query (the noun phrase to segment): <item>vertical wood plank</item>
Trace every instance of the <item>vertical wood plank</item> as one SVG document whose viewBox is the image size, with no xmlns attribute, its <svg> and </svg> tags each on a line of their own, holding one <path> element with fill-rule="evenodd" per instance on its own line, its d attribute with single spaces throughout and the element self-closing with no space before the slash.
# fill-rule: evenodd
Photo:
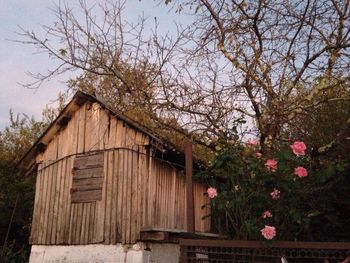
<svg viewBox="0 0 350 263">
<path fill-rule="evenodd" d="M 72 179 L 71 170 L 73 166 L 73 158 L 75 157 L 69 157 L 71 158 L 67 159 L 66 172 L 65 176 L 66 178 L 65 182 L 66 184 L 64 196 L 67 201 L 66 205 L 64 207 L 64 215 L 65 213 L 64 222 L 65 220 L 64 227 L 64 243 L 68 244 L 72 244 L 73 239 L 72 237 L 73 217 L 73 213 L 74 207 L 71 203 L 70 188 L 71 190 L 72 183 Z"/>
<path fill-rule="evenodd" d="M 124 240 L 123 230 L 124 228 L 123 222 L 124 212 L 124 206 L 125 200 L 123 194 L 124 185 L 126 181 L 125 178 L 125 158 L 126 158 L 125 154 L 125 150 L 120 149 L 119 151 L 118 149 L 118 162 L 119 164 L 117 168 L 117 176 L 118 180 L 117 193 L 117 221 L 118 237 L 118 241 L 121 242 Z"/>
<path fill-rule="evenodd" d="M 154 160 L 152 156 L 152 152 L 150 150 L 149 159 L 149 183 L 148 206 L 148 212 L 149 210 L 148 217 L 148 224 L 151 226 L 155 225 L 155 207 L 156 187 L 156 181 L 155 164 Z"/>
<path fill-rule="evenodd" d="M 95 224 L 96 206 L 96 202 L 93 202 L 91 205 L 90 216 L 89 225 L 89 229 L 88 240 L 89 244 L 94 243 L 95 243 L 95 228 L 96 228 Z"/>
<path fill-rule="evenodd" d="M 178 216 L 179 210 L 179 199 L 181 198 L 179 194 L 181 194 L 178 191 L 178 181 L 179 181 L 177 177 L 178 176 L 174 176 L 174 182 L 175 186 L 174 184 L 176 198 L 175 199 L 175 205 L 174 203 L 175 209 L 175 216 L 174 227 L 175 229 L 179 229 L 179 220 Z"/>
<path fill-rule="evenodd" d="M 165 200 L 164 205 L 165 209 L 164 210 L 165 218 L 164 223 L 166 228 L 170 227 L 169 226 L 170 213 L 169 208 L 171 204 L 170 196 L 170 187 L 171 177 L 168 172 L 170 172 L 170 168 L 164 165 L 163 164 L 162 172 L 164 179 L 165 189 L 166 189 L 164 194 L 165 198 L 166 201 L 167 199 L 167 203 Z"/>
<path fill-rule="evenodd" d="M 186 142 L 188 143 L 185 143 L 185 151 L 186 179 L 186 210 L 187 228 L 187 232 L 192 233 L 196 232 L 195 231 L 195 220 L 194 207 L 194 203 L 193 198 L 194 200 L 193 189 L 193 183 L 192 178 L 193 168 L 192 149 L 192 145 L 190 142 Z"/>
<path fill-rule="evenodd" d="M 63 159 L 61 164 L 60 175 L 59 173 L 60 179 L 60 183 L 59 192 L 60 192 L 58 204 L 58 209 L 57 230 L 57 237 L 56 241 L 58 245 L 64 243 L 64 222 L 65 212 L 64 208 L 67 204 L 67 200 L 65 200 L 65 194 L 66 188 L 65 190 L 66 184 L 66 169 L 67 159 Z"/>
<path fill-rule="evenodd" d="M 80 153 L 86 152 L 85 151 L 85 139 L 86 121 L 86 113 L 87 103 L 86 103 L 78 110 L 77 115 L 78 120 L 77 129 L 77 152 Z"/>
<path fill-rule="evenodd" d="M 62 130 L 61 130 L 56 134 L 55 138 L 57 147 L 57 155 L 55 159 L 53 160 L 55 160 L 59 159 L 63 157 L 63 154 L 66 148 L 67 148 L 65 134 L 66 136 L 66 129 Z"/>
<path fill-rule="evenodd" d="M 142 218 L 143 216 L 142 211 L 143 213 L 142 206 L 143 187 L 141 184 L 141 180 L 142 172 L 141 174 L 142 166 L 142 160 L 141 155 L 142 157 L 142 152 L 140 151 L 136 153 L 137 161 L 137 170 L 136 174 L 137 178 L 137 183 L 136 192 L 137 196 L 136 207 L 137 207 L 136 214 L 137 221 L 136 222 L 136 237 L 135 242 L 140 239 L 140 233 L 142 222 Z"/>
<path fill-rule="evenodd" d="M 46 176 L 48 172 L 47 169 L 44 169 L 41 174 L 41 186 L 42 192 L 40 202 L 40 207 L 39 212 L 40 210 L 39 226 L 42 226 L 44 222 L 46 198 L 47 190 L 47 181 L 45 177 Z M 43 237 L 43 229 L 40 229 L 40 232 L 38 229 L 38 244 L 43 244 L 42 235 Z"/>
<path fill-rule="evenodd" d="M 205 214 L 205 209 L 201 209 L 201 206 L 204 205 L 204 195 L 205 189 L 203 185 L 195 181 L 194 186 L 195 206 L 195 219 L 196 219 L 195 223 L 195 227 L 196 231 L 203 232 L 205 231 L 205 223 L 206 219 L 204 220 L 202 219 Z"/>
<path fill-rule="evenodd" d="M 147 227 L 148 225 L 148 198 L 149 186 L 148 173 L 147 160 L 146 151 L 144 155 L 141 155 L 142 161 L 142 165 L 140 166 L 142 194 L 141 199 L 142 218 L 141 227 Z"/>
<path fill-rule="evenodd" d="M 109 134 L 110 122 L 110 118 L 106 110 L 105 110 L 101 108 L 99 110 L 98 129 L 98 143 L 99 141 L 98 149 L 104 149 L 108 148 L 109 142 Z"/>
<path fill-rule="evenodd" d="M 45 187 L 46 187 L 45 206 L 44 221 L 42 227 L 43 227 L 42 238 L 42 244 L 49 244 L 47 236 L 49 224 L 50 204 L 51 195 L 52 183 L 51 175 L 52 173 L 53 167 L 54 166 L 50 165 L 47 170 L 48 170 L 45 180 L 47 184 Z"/>
<path fill-rule="evenodd" d="M 73 113 L 72 121 L 73 123 L 73 129 L 71 137 L 72 137 L 72 145 L 71 150 L 69 154 L 72 154 L 79 153 L 78 143 L 79 135 L 79 121 L 80 123 L 79 116 L 79 112 L 77 111 Z"/>
<path fill-rule="evenodd" d="M 175 223 L 176 219 L 176 201 L 178 197 L 177 198 L 176 191 L 176 179 L 177 175 L 176 174 L 176 170 L 174 169 L 172 169 L 170 173 L 172 183 L 171 186 L 171 206 L 170 211 L 171 209 L 171 214 L 170 218 L 171 218 L 170 224 L 172 228 L 176 229 Z"/>
<path fill-rule="evenodd" d="M 99 104 L 95 103 L 91 105 L 87 104 L 86 114 L 85 123 L 86 121 L 85 136 L 85 152 L 87 152 L 100 149 L 99 148 L 99 118 L 100 108 Z"/>
<path fill-rule="evenodd" d="M 126 129 L 122 120 L 118 120 L 117 123 L 117 134 L 115 147 L 125 147 L 125 135 Z"/>
<path fill-rule="evenodd" d="M 49 142 L 45 151 L 43 155 L 43 159 L 44 165 L 46 165 L 57 159 L 57 147 L 58 145 L 57 140 L 58 142 L 57 136 L 54 136 L 50 142 Z"/>
<path fill-rule="evenodd" d="M 162 223 L 162 227 L 166 227 L 167 220 L 168 218 L 167 209 L 167 205 L 164 199 L 166 200 L 167 196 L 167 181 L 165 175 L 165 169 L 164 165 L 161 165 L 160 174 L 161 174 L 162 182 L 162 201 L 161 199 L 162 205 L 162 209 L 163 211 L 161 213 Z"/>
<path fill-rule="evenodd" d="M 56 194 L 55 196 L 56 191 L 57 179 L 58 163 L 54 163 L 52 166 L 52 172 L 50 176 L 51 183 L 50 200 L 50 206 L 49 204 L 50 209 L 48 221 L 48 227 L 47 236 L 46 238 L 49 243 L 52 244 L 52 232 L 54 228 L 53 226 L 55 218 L 54 209 L 55 204 L 56 200 Z"/>
<path fill-rule="evenodd" d="M 125 204 L 124 208 L 125 210 L 123 214 L 124 238 L 124 243 L 130 243 L 130 231 L 131 201 L 131 193 L 130 188 L 131 190 L 132 164 L 131 162 L 132 158 L 132 153 L 126 149 L 125 153 L 127 157 L 126 161 L 126 165 L 125 178 L 126 180 L 124 184 L 123 197 L 124 195 Z"/>
<path fill-rule="evenodd" d="M 75 217 L 77 204 L 73 203 L 70 207 L 69 225 L 68 238 L 68 244 L 74 244 L 74 232 L 76 224 L 76 219 Z"/>
<path fill-rule="evenodd" d="M 63 148 L 66 147 L 65 143 L 63 143 L 64 139 L 62 137 L 62 130 L 55 134 L 54 138 L 56 146 L 56 154 L 54 158 L 55 159 L 50 160 L 50 162 L 55 161 L 58 159 L 62 158 Z"/>
<path fill-rule="evenodd" d="M 118 178 L 117 174 L 118 175 L 117 171 L 118 167 L 118 152 L 116 151 L 111 151 L 110 154 L 111 161 L 110 163 L 111 167 L 113 167 L 110 171 L 110 175 L 112 179 L 111 196 L 111 224 L 110 239 L 110 243 L 112 244 L 116 244 L 117 240 L 117 198 Z"/>
<path fill-rule="evenodd" d="M 107 183 L 108 163 L 108 156 L 106 151 L 104 154 L 104 170 L 103 175 L 104 179 L 102 193 L 102 200 L 96 202 L 96 207 L 95 224 L 96 228 L 95 229 L 95 243 L 97 243 L 104 242 L 105 238 L 105 211 L 106 205 L 107 187 Z"/>
<path fill-rule="evenodd" d="M 77 244 L 76 239 L 77 241 L 77 236 L 78 220 L 78 216 L 79 204 L 77 203 L 72 203 L 72 214 L 71 218 L 72 220 L 70 233 L 71 235 L 71 244 Z"/>
<path fill-rule="evenodd" d="M 40 217 L 42 196 L 41 179 L 41 175 L 42 171 L 40 171 L 40 164 L 39 166 L 39 170 L 37 174 L 36 181 L 35 191 L 34 208 L 32 220 L 32 226 L 31 233 L 29 241 L 30 244 L 37 244 L 38 242 L 38 229 Z"/>
<path fill-rule="evenodd" d="M 112 207 L 111 206 L 113 186 L 113 151 L 106 152 L 107 156 L 107 173 L 105 178 L 106 184 L 106 191 L 105 200 L 106 204 L 105 211 L 105 221 L 104 226 L 105 224 L 104 235 L 105 236 L 104 243 L 106 244 L 110 244 L 111 224 L 111 211 Z"/>
<path fill-rule="evenodd" d="M 157 175 L 158 181 L 157 188 L 158 196 L 156 200 L 157 208 L 157 217 L 158 223 L 160 227 L 164 228 L 164 218 L 162 215 L 162 210 L 164 205 L 162 204 L 164 199 L 164 178 L 162 175 L 162 171 L 160 162 L 158 162 L 157 169 Z"/>
<path fill-rule="evenodd" d="M 89 242 L 90 223 L 91 217 L 91 209 L 94 202 L 90 202 L 92 203 L 85 203 L 86 209 L 86 218 L 84 226 L 84 231 L 83 229 L 84 234 L 83 239 L 83 244 L 88 244 Z"/>
<path fill-rule="evenodd" d="M 75 118 L 70 119 L 65 127 L 61 127 L 61 129 L 57 134 L 57 159 L 59 159 L 69 155 L 75 153 L 75 149 L 73 143 L 73 139 L 75 130 L 74 126 L 75 120 Z"/>
<path fill-rule="evenodd" d="M 144 211 L 145 213 L 144 206 L 144 196 L 146 185 L 145 187 L 144 180 L 144 175 L 145 169 L 144 165 L 145 149 L 144 145 L 145 139 L 143 134 L 140 134 L 141 140 L 141 146 L 138 147 L 138 153 L 139 151 L 138 160 L 138 173 L 139 195 L 138 199 L 139 203 L 138 202 L 139 210 L 139 218 L 140 218 L 139 222 L 139 226 L 140 228 L 144 226 L 144 216 L 145 218 Z"/>
<path fill-rule="evenodd" d="M 165 221 L 166 228 L 169 228 L 170 221 L 170 217 L 171 197 L 171 174 L 170 176 L 171 168 L 166 165 L 163 169 L 163 175 L 165 183 L 166 192 L 165 193 L 166 198 L 164 203 L 165 207 L 166 220 Z"/>
<path fill-rule="evenodd" d="M 59 202 L 61 193 L 60 190 L 62 167 L 62 161 L 59 161 L 59 162 L 55 164 L 55 172 L 53 176 L 54 185 L 52 193 L 53 197 L 54 197 L 53 210 L 52 228 L 51 235 L 51 244 L 56 244 L 57 233 L 58 223 L 58 219 L 60 211 L 59 210 Z"/>
<path fill-rule="evenodd" d="M 76 207 L 76 212 L 74 215 L 75 226 L 73 230 L 74 232 L 74 237 L 73 244 L 79 244 L 80 242 L 80 240 L 83 217 L 82 214 L 83 216 L 84 203 L 78 203 Z"/>
<path fill-rule="evenodd" d="M 177 194 L 178 198 L 177 199 L 178 203 L 177 212 L 177 229 L 181 229 L 185 230 L 186 228 L 186 219 L 185 198 L 186 193 L 185 186 L 185 182 L 184 178 L 181 178 L 177 177 Z"/>
<path fill-rule="evenodd" d="M 160 167 L 158 159 L 156 162 L 155 160 L 156 165 L 155 167 L 156 183 L 155 188 L 156 186 L 156 197 L 154 200 L 155 206 L 155 212 L 156 224 L 158 227 L 162 227 L 161 219 L 161 215 L 160 211 L 161 207 L 159 203 L 161 201 L 162 189 L 161 190 L 162 178 L 160 172 Z"/>
<path fill-rule="evenodd" d="M 153 163 L 153 174 L 154 180 L 153 184 L 154 190 L 154 196 L 152 199 L 152 206 L 154 222 L 151 223 L 157 227 L 161 227 L 159 220 L 159 208 L 158 201 L 160 197 L 159 188 L 160 181 L 159 172 L 159 168 L 158 163 L 154 158 Z"/>
<path fill-rule="evenodd" d="M 89 204 L 90 203 L 82 203 L 80 204 L 79 204 L 81 208 L 81 223 L 79 227 L 80 229 L 78 240 L 78 244 L 86 244 L 85 241 L 85 234 L 87 230 L 85 227 L 86 227 L 87 215 L 88 215 L 87 212 Z"/>
<path fill-rule="evenodd" d="M 118 122 L 116 117 L 112 117 L 110 120 L 110 124 L 108 140 L 108 148 L 111 148 L 109 149 L 116 147 L 116 139 L 118 135 L 117 134 L 118 130 L 117 129 L 117 122 Z"/>
<path fill-rule="evenodd" d="M 131 198 L 132 196 L 131 205 L 131 212 L 130 221 L 131 219 L 130 226 L 131 224 L 130 231 L 131 231 L 130 236 L 130 242 L 132 243 L 136 242 L 137 239 L 139 235 L 138 218 L 139 220 L 139 209 L 138 204 L 139 206 L 138 197 L 139 191 L 138 170 L 138 153 L 133 151 L 132 154 L 132 169 Z"/>
</svg>

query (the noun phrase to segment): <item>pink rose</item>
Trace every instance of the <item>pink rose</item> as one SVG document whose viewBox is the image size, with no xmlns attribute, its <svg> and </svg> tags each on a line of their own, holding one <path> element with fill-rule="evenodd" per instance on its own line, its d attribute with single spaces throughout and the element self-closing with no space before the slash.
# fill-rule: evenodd
<svg viewBox="0 0 350 263">
<path fill-rule="evenodd" d="M 270 194 L 272 198 L 272 199 L 276 199 L 276 200 L 280 198 L 280 191 L 274 188 L 274 189 Z"/>
<path fill-rule="evenodd" d="M 293 143 L 294 144 L 290 146 L 292 150 L 295 155 L 300 156 L 305 155 L 305 151 L 307 147 L 306 146 L 304 143 L 304 142 L 297 141 Z"/>
<path fill-rule="evenodd" d="M 213 199 L 214 198 L 217 196 L 217 190 L 215 188 L 211 187 L 207 189 L 207 191 L 209 198 Z"/>
<path fill-rule="evenodd" d="M 261 233 L 264 238 L 269 240 L 273 239 L 276 235 L 276 231 L 275 227 L 266 225 L 265 226 L 262 230 L 261 228 Z"/>
<path fill-rule="evenodd" d="M 258 152 L 257 151 L 256 156 L 257 158 L 261 158 L 262 157 L 262 153 Z"/>
<path fill-rule="evenodd" d="M 277 170 L 277 161 L 273 159 L 270 159 L 266 161 L 265 165 L 268 170 L 273 172 Z"/>
<path fill-rule="evenodd" d="M 295 167 L 294 174 L 296 175 L 300 178 L 302 178 L 308 176 L 308 171 L 303 167 L 297 167 L 296 169 Z"/>
<path fill-rule="evenodd" d="M 262 214 L 262 217 L 263 219 L 270 218 L 272 217 L 272 213 L 271 212 L 267 210 L 268 211 L 264 211 Z"/>
<path fill-rule="evenodd" d="M 252 146 L 256 146 L 257 144 L 257 142 L 255 140 L 249 139 L 247 143 L 248 145 Z"/>
</svg>

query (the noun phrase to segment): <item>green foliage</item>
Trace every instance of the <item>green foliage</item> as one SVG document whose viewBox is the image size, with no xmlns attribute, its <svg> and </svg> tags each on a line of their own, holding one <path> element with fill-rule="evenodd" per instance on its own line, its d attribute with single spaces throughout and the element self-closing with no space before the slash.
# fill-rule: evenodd
<svg viewBox="0 0 350 263">
<path fill-rule="evenodd" d="M 0 262 L 13 263 L 21 263 L 28 262 L 29 251 L 28 247 L 24 245 L 20 247 L 16 246 L 16 244 L 14 241 L 2 249 L 5 249 L 1 251 L 2 255 L 2 261 Z"/>
<path fill-rule="evenodd" d="M 35 177 L 23 177 L 17 170 L 16 165 L 19 160 L 25 153 L 41 133 L 46 126 L 44 122 L 38 122 L 33 119 L 25 115 L 19 115 L 15 116 L 10 111 L 10 125 L 0 132 L 0 225 L 0 242 L 2 251 L 0 253 L 3 262 L 26 262 L 25 258 L 28 256 L 29 250 L 28 240 L 30 229 L 32 211 L 33 207 Z M 6 245 L 3 248 L 10 221 L 11 226 Z M 15 212 L 11 223 L 11 218 L 13 211 Z"/>
<path fill-rule="evenodd" d="M 199 175 L 218 191 L 218 196 L 212 199 L 212 217 L 213 225 L 221 236 L 236 239 L 257 240 L 264 239 L 260 231 L 265 225 L 274 226 L 277 232 L 275 239 L 280 240 L 349 241 L 350 239 L 343 233 L 349 233 L 350 220 L 346 215 L 349 211 L 349 183 L 350 179 L 348 175 L 350 168 L 348 162 L 326 162 L 322 165 L 316 160 L 307 155 L 303 156 L 295 156 L 288 145 L 282 148 L 270 157 L 257 157 L 258 147 L 250 145 L 226 144 L 214 159 L 210 168 Z M 300 166 L 306 168 L 308 172 L 308 176 L 300 178 L 295 175 L 295 168 Z M 267 159 L 273 159 L 278 162 L 276 171 L 269 171 L 266 166 Z M 278 189 L 280 194 L 278 199 L 273 199 L 271 193 L 274 189 Z M 269 211 L 273 214 L 271 218 L 262 218 L 263 211 Z"/>
<path fill-rule="evenodd" d="M 349 85 L 344 85 L 338 84 L 330 89 L 325 90 L 314 96 L 315 105 L 307 108 L 307 112 L 295 118 L 294 123 L 294 127 L 288 127 L 282 136 L 292 138 L 297 138 L 304 141 L 309 147 L 315 151 L 320 148 L 324 148 L 326 152 L 321 154 L 327 154 L 327 160 L 332 160 L 346 159 L 348 155 L 348 150 L 350 147 L 350 92 Z M 337 83 L 336 80 L 331 80 L 319 77 L 314 82 L 311 89 L 323 88 L 322 83 L 327 82 L 333 82 Z M 326 146 L 333 143 L 331 151 L 327 150 Z"/>
<path fill-rule="evenodd" d="M 1 161 L 13 166 L 25 152 L 33 143 L 46 126 L 43 122 L 37 122 L 33 117 L 31 118 L 26 115 L 21 116 L 19 115 L 15 116 L 11 110 L 10 113 L 10 125 L 3 130 L 0 134 L 0 151 Z"/>
</svg>

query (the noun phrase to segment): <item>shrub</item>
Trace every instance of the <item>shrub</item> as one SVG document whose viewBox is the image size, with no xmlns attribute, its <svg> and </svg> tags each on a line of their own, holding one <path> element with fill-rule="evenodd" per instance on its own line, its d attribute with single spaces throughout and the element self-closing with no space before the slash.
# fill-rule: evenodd
<svg viewBox="0 0 350 263">
<path fill-rule="evenodd" d="M 344 203 L 344 196 L 350 191 L 343 184 L 349 185 L 349 179 L 347 175 L 349 168 L 348 164 L 342 163 L 330 163 L 326 166 L 322 165 L 308 155 L 304 142 L 295 142 L 291 145 L 286 145 L 278 151 L 269 156 L 265 156 L 259 152 L 259 146 L 250 141 L 246 145 L 228 144 L 223 147 L 216 157 L 207 171 L 203 172 L 198 176 L 206 179 L 211 188 L 212 193 L 214 188 L 218 193 L 211 199 L 212 211 L 211 216 L 214 229 L 222 236 L 235 239 L 254 240 L 266 239 L 281 240 L 304 240 L 331 241 L 350 240 L 344 234 L 344 230 L 348 229 L 350 221 L 346 215 L 349 211 L 349 206 L 335 209 L 339 202 Z"/>
</svg>

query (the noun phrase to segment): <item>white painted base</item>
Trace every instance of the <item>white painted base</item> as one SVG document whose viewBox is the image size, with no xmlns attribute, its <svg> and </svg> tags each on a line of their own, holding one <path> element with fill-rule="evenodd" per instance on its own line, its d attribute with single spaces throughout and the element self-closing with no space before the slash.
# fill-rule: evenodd
<svg viewBox="0 0 350 263">
<path fill-rule="evenodd" d="M 86 245 L 64 246 L 57 246 L 33 245 L 31 251 L 29 263 L 54 263 L 58 262 L 63 263 L 86 263 L 90 262 L 97 263 L 120 263 L 118 262 L 127 263 L 177 263 L 179 260 L 180 252 L 179 245 L 175 244 L 160 244 L 150 243 L 146 244 L 141 242 L 133 245 L 123 245 L 119 244 L 115 245 Z"/>
</svg>

